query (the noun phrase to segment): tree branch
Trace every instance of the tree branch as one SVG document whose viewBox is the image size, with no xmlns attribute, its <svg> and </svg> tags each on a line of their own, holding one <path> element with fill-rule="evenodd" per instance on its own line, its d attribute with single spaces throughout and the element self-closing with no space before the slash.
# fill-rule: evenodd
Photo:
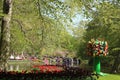
<svg viewBox="0 0 120 80">
<path fill-rule="evenodd" d="M 23 25 L 21 21 L 17 19 L 11 19 L 14 21 L 18 23 L 20 28 L 26 38 L 26 33 L 24 29 L 23 31 Z"/>
</svg>

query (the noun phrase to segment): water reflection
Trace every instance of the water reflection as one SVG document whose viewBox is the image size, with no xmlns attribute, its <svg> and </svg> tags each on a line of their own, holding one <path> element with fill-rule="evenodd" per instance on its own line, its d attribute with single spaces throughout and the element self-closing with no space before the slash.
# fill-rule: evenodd
<svg viewBox="0 0 120 80">
<path fill-rule="evenodd" d="M 29 61 L 17 61 L 13 60 L 15 61 L 9 61 L 7 69 L 9 71 L 14 71 L 12 70 L 17 71 L 26 70 L 30 70 L 32 65 Z"/>
<path fill-rule="evenodd" d="M 10 65 L 10 69 L 7 70 L 13 71 L 13 65 Z"/>
<path fill-rule="evenodd" d="M 19 71 L 19 65 L 17 65 L 16 68 L 17 71 Z"/>
</svg>

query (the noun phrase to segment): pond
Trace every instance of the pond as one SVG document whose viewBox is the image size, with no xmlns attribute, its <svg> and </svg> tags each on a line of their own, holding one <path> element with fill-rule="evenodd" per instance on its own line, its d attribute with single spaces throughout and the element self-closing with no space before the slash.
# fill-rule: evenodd
<svg viewBox="0 0 120 80">
<path fill-rule="evenodd" d="M 35 62 L 28 60 L 10 60 L 9 59 L 8 64 L 7 70 L 10 71 L 14 71 L 12 70 L 17 71 L 26 70 L 30 70 L 31 69 L 33 65 L 37 64 L 41 64 L 39 62 Z"/>
</svg>

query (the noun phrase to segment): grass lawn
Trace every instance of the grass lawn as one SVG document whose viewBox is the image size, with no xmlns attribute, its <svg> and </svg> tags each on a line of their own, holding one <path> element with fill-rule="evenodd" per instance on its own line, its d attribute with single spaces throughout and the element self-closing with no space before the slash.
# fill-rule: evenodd
<svg viewBox="0 0 120 80">
<path fill-rule="evenodd" d="M 105 76 L 100 76 L 98 80 L 120 80 L 120 74 L 109 74 Z"/>
</svg>

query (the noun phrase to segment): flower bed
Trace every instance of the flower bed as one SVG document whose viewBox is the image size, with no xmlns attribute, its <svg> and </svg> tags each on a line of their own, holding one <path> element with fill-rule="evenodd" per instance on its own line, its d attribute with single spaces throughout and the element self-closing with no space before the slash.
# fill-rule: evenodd
<svg viewBox="0 0 120 80">
<path fill-rule="evenodd" d="M 0 80 L 87 80 L 85 79 L 89 80 L 93 80 L 93 75 L 91 71 L 78 68 L 79 67 L 67 67 L 51 66 L 47 66 L 43 65 L 45 66 L 41 65 L 43 66 L 35 66 L 33 67 L 35 68 L 30 71 L 24 71 L 18 72 L 12 71 L 6 72 L 0 71 Z M 37 70 L 34 70 L 35 69 Z"/>
<path fill-rule="evenodd" d="M 58 66 L 52 65 L 34 65 L 32 71 L 38 71 L 43 73 L 48 72 L 53 72 L 51 73 L 55 72 L 59 72 L 63 71 L 63 68 Z"/>
</svg>

